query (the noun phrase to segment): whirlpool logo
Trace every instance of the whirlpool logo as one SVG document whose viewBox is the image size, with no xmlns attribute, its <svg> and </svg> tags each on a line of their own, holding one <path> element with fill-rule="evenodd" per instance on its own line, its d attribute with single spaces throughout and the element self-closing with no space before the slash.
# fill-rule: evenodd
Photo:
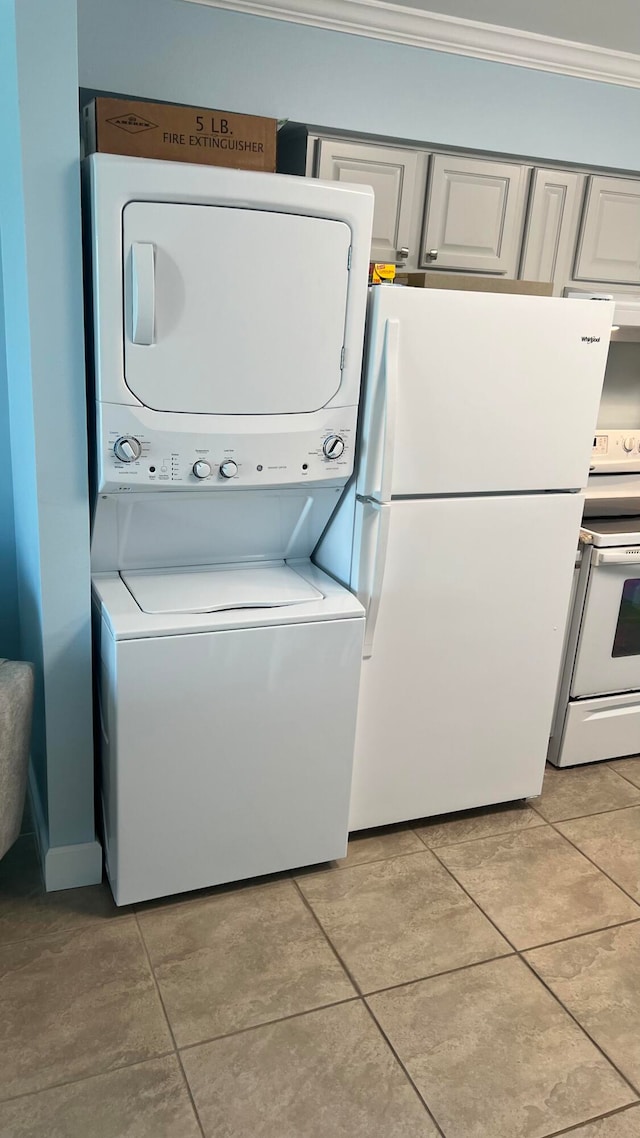
<svg viewBox="0 0 640 1138">
<path fill-rule="evenodd" d="M 582 336 L 582 342 L 591 344 L 600 342 L 601 336 Z"/>
</svg>

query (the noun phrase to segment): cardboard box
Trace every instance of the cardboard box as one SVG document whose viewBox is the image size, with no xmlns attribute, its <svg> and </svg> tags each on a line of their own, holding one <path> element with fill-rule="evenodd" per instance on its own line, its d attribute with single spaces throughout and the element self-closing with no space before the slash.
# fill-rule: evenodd
<svg viewBox="0 0 640 1138">
<path fill-rule="evenodd" d="M 97 152 L 275 172 L 276 159 L 276 120 L 203 108 L 98 97 L 85 107 L 83 113 L 83 146 L 85 155 Z"/>
<path fill-rule="evenodd" d="M 414 287 L 444 289 L 461 289 L 459 290 L 546 296 L 553 296 L 553 284 L 549 282 L 526 281 L 468 274 L 429 272 L 396 273 L 395 283 Z"/>
</svg>

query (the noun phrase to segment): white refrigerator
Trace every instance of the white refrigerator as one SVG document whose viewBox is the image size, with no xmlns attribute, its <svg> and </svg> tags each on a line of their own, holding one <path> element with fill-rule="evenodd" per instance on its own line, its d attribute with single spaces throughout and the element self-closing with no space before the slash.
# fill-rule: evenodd
<svg viewBox="0 0 640 1138">
<path fill-rule="evenodd" d="M 367 610 L 366 640 L 360 691 L 350 821 L 354 830 L 537 795 L 541 788 L 583 502 L 611 327 L 613 304 L 512 295 L 380 286 L 370 289 L 363 409 L 356 480 L 315 559 L 355 591 Z"/>
</svg>

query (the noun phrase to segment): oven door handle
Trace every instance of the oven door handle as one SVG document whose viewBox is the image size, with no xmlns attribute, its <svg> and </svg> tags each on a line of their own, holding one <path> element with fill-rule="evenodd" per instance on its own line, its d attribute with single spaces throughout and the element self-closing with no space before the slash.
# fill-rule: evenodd
<svg viewBox="0 0 640 1138">
<path fill-rule="evenodd" d="M 592 566 L 598 566 L 632 564 L 640 564 L 640 546 L 627 549 L 600 549 L 594 548 L 592 556 Z"/>
</svg>

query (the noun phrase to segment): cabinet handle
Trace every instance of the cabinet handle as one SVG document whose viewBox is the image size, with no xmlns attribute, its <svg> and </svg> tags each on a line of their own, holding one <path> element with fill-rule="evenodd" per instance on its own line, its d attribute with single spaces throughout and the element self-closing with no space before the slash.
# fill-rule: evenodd
<svg viewBox="0 0 640 1138">
<path fill-rule="evenodd" d="M 399 260 L 405 260 L 409 255 L 409 247 L 402 247 L 396 250 L 396 255 Z"/>
<path fill-rule="evenodd" d="M 426 256 L 426 261 L 436 261 L 438 257 L 438 249 L 434 249 L 427 251 Z"/>
</svg>

